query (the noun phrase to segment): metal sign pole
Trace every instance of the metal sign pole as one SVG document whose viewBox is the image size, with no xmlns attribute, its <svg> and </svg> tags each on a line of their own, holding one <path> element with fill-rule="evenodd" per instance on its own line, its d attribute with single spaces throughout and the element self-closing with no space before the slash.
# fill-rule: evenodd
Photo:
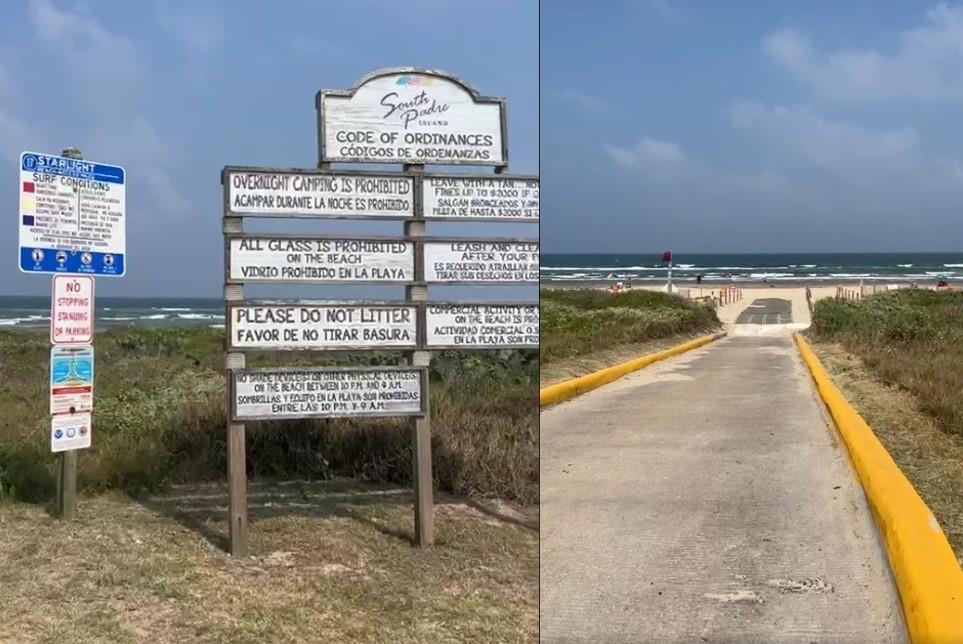
<svg viewBox="0 0 963 644">
<path fill-rule="evenodd" d="M 74 520 L 76 516 L 77 500 L 76 494 L 77 488 L 78 450 L 72 449 L 61 452 L 58 456 L 56 507 L 56 515 L 60 518 L 67 520 Z M 82 151 L 75 147 L 68 147 L 61 152 L 64 157 L 79 160 L 83 159 Z M 53 319 L 50 324 L 55 324 Z"/>
<path fill-rule="evenodd" d="M 420 547 L 432 546 L 434 539 L 432 459 L 430 409 L 430 385 L 426 377 L 424 392 L 425 400 L 425 416 L 410 418 L 410 423 L 413 445 L 413 480 L 415 496 L 415 544 Z M 425 283 L 424 244 L 420 239 L 426 237 L 426 224 L 424 217 L 421 185 L 423 181 L 424 165 L 404 165 L 404 171 L 415 176 L 414 207 L 414 218 L 404 222 L 404 235 L 414 240 L 415 278 L 416 284 L 406 287 L 406 301 L 422 304 L 428 301 L 428 289 Z M 429 367 L 431 353 L 425 350 L 407 351 L 407 361 L 411 366 Z M 427 333 L 424 314 L 418 316 L 418 345 L 424 347 Z"/>
</svg>

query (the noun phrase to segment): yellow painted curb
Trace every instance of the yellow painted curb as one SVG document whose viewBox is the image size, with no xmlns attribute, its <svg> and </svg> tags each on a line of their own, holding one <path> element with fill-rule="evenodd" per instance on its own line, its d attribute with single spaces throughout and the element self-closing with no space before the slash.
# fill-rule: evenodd
<svg viewBox="0 0 963 644">
<path fill-rule="evenodd" d="M 656 353 L 650 354 L 579 377 L 558 383 L 540 389 L 540 406 L 542 407 L 569 399 L 613 381 L 633 371 L 640 369 L 653 363 L 704 345 L 710 342 L 725 336 L 725 332 L 709 335 L 670 348 Z"/>
<path fill-rule="evenodd" d="M 800 352 L 811 373 L 821 397 L 827 406 L 844 441 L 883 538 L 898 589 L 910 638 L 915 643 L 950 643 L 963 642 L 963 573 L 945 536 L 934 516 L 864 420 L 832 382 L 824 368 L 804 338 L 794 334 Z"/>
</svg>

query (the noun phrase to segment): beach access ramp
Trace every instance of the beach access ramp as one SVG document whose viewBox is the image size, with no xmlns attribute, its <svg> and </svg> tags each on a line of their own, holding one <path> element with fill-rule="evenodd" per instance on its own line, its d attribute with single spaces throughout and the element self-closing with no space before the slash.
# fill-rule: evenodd
<svg viewBox="0 0 963 644">
<path fill-rule="evenodd" d="M 859 484 L 814 391 L 788 330 L 779 334 L 732 336 L 664 361 L 544 411 L 541 415 L 541 641 L 547 642 L 906 642 L 900 602 L 884 551 Z"/>
</svg>

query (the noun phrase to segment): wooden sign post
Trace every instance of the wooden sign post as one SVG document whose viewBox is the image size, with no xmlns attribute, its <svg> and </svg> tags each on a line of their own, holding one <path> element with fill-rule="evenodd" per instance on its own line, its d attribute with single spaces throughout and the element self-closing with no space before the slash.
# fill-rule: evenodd
<svg viewBox="0 0 963 644">
<path fill-rule="evenodd" d="M 224 195 L 226 358 L 230 553 L 239 557 L 247 552 L 245 423 L 268 419 L 379 416 L 409 417 L 413 444 L 414 544 L 424 548 L 434 542 L 432 459 L 428 369 L 432 350 L 538 347 L 537 302 L 429 302 L 429 284 L 538 283 L 538 240 L 436 238 L 427 235 L 426 220 L 538 221 L 538 177 L 426 175 L 425 163 L 491 165 L 498 174 L 507 168 L 505 99 L 484 97 L 458 78 L 440 71 L 399 68 L 371 73 L 349 90 L 322 91 L 317 94 L 319 169 L 224 167 L 221 179 Z M 253 351 L 356 351 L 401 351 L 406 365 L 391 367 L 246 369 L 246 353 Z M 406 287 L 401 301 L 245 300 L 244 285 L 251 284 L 394 284 Z M 402 220 L 401 237 L 247 233 L 242 222 L 246 217 Z M 402 171 L 382 172 L 332 169 L 331 162 L 401 163 Z"/>
</svg>

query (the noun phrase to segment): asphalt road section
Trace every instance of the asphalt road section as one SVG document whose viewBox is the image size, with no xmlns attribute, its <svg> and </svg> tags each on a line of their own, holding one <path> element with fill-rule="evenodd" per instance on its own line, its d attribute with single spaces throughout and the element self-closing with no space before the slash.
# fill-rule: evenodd
<svg viewBox="0 0 963 644">
<path fill-rule="evenodd" d="M 745 310 L 740 313 L 736 320 L 735 324 L 787 324 L 792 322 L 791 302 L 789 300 L 772 298 L 760 298 L 752 301 Z"/>
<path fill-rule="evenodd" d="M 541 531 L 540 592 L 541 640 L 546 643 L 745 642 L 906 642 L 900 604 L 881 542 L 846 455 L 815 396 L 811 381 L 789 335 L 727 338 L 636 372 L 611 384 L 545 410 L 541 415 Z"/>
</svg>

